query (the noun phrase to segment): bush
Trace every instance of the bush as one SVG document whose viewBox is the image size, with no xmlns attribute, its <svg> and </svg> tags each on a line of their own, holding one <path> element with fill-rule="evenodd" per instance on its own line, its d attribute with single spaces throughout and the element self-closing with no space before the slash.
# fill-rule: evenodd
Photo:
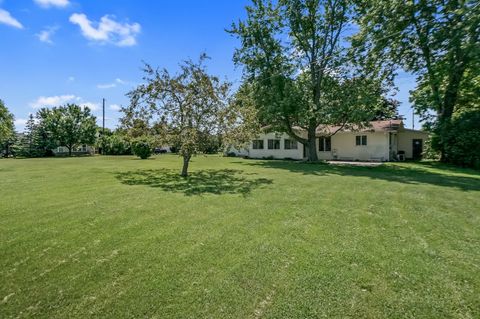
<svg viewBox="0 0 480 319">
<path fill-rule="evenodd" d="M 130 142 L 120 135 L 114 133 L 114 135 L 102 137 L 98 146 L 102 147 L 102 153 L 106 155 L 131 155 L 132 153 Z"/>
<path fill-rule="evenodd" d="M 480 111 L 478 110 L 463 113 L 453 118 L 449 129 L 445 139 L 445 155 L 447 161 L 460 166 L 469 167 L 480 169 Z"/>
<path fill-rule="evenodd" d="M 150 157 L 152 154 L 152 146 L 149 140 L 145 138 L 141 138 L 134 140 L 132 144 L 132 150 L 134 154 L 142 159 L 146 159 Z"/>
</svg>

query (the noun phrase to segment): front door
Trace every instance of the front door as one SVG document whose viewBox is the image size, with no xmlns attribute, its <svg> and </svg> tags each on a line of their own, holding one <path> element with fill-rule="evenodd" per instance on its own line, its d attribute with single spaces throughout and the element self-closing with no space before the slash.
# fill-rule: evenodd
<svg viewBox="0 0 480 319">
<path fill-rule="evenodd" d="M 416 160 L 421 159 L 423 150 L 423 140 L 421 139 L 413 139 L 412 142 L 412 156 L 414 160 Z"/>
</svg>

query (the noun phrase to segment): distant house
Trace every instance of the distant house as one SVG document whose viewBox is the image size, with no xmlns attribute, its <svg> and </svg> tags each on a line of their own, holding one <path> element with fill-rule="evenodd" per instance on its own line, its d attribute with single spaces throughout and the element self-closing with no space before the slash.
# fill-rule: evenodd
<svg viewBox="0 0 480 319">
<path fill-rule="evenodd" d="M 95 146 L 83 145 L 79 146 L 72 149 L 72 155 L 90 155 L 95 154 Z M 57 156 L 67 156 L 69 153 L 68 148 L 64 146 L 59 146 L 53 150 L 54 155 Z"/>
<path fill-rule="evenodd" d="M 390 161 L 421 158 L 428 135 L 428 133 L 420 130 L 405 129 L 402 120 L 388 120 L 386 121 L 372 121 L 368 127 L 362 128 L 344 128 L 332 126 L 318 126 L 316 134 L 316 147 L 318 158 L 324 160 L 369 161 Z M 237 155 L 258 158 L 295 159 L 300 160 L 306 158 L 306 151 L 303 145 L 285 133 L 271 132 L 265 132 L 252 141 L 246 149 L 234 151 Z M 306 131 L 296 128 L 300 135 L 306 137 Z"/>
</svg>

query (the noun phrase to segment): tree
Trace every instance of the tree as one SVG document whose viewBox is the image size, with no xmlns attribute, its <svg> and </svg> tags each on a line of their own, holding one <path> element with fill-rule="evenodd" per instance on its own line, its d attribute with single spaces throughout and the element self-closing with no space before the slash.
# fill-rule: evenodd
<svg viewBox="0 0 480 319">
<path fill-rule="evenodd" d="M 399 115 L 398 110 L 400 103 L 399 101 L 391 98 L 383 98 L 381 103 L 376 109 L 373 118 L 371 119 L 377 121 L 381 120 L 400 119 L 403 117 Z"/>
<path fill-rule="evenodd" d="M 9 152 L 9 146 L 15 136 L 14 117 L 12 113 L 10 113 L 2 100 L 0 100 L 0 146 L 2 149 L 5 148 L 6 154 L 4 155 L 8 156 Z"/>
<path fill-rule="evenodd" d="M 201 138 L 221 131 L 222 125 L 222 117 L 227 106 L 230 83 L 222 81 L 217 77 L 208 74 L 204 65 L 207 56 L 203 53 L 197 63 L 190 60 L 182 62 L 179 74 L 172 75 L 165 69 L 161 70 L 155 69 L 146 63 L 144 70 L 145 74 L 144 79 L 146 83 L 139 86 L 128 94 L 131 100 L 130 106 L 124 111 L 131 118 L 146 118 L 155 122 L 156 127 L 163 127 L 165 144 L 179 144 L 179 153 L 183 158 L 183 167 L 181 173 L 184 177 L 188 176 L 189 163 L 192 156 L 200 152 Z"/>
<path fill-rule="evenodd" d="M 40 132 L 39 125 L 36 121 L 33 114 L 30 114 L 25 126 L 25 130 L 20 139 L 16 142 L 17 152 L 19 156 L 29 157 L 46 156 L 46 144 L 42 138 Z"/>
<path fill-rule="evenodd" d="M 50 109 L 44 108 L 38 112 L 38 116 L 45 131 L 58 146 L 66 146 L 71 157 L 73 148 L 83 144 L 94 144 L 96 137 L 96 118 L 91 113 L 90 109 L 86 107 L 83 108 L 74 104 L 67 104 L 67 105 Z"/>
<path fill-rule="evenodd" d="M 437 144 L 445 140 L 445 153 L 444 155 L 447 161 L 457 165 L 473 167 L 480 170 L 480 109 L 475 110 L 471 110 L 457 114 L 452 117 L 451 128 L 442 139 L 434 132 L 431 139 L 432 147 L 439 149 Z"/>
<path fill-rule="evenodd" d="M 362 30 L 355 37 L 356 56 L 363 57 L 370 61 L 370 65 L 378 70 L 386 65 L 390 68 L 389 72 L 393 72 L 397 66 L 417 75 L 417 86 L 412 96 L 415 109 L 421 115 L 428 116 L 431 111 L 435 112 L 435 130 L 439 137 L 438 147 L 445 161 L 446 139 L 454 112 L 463 106 L 460 102 L 464 91 L 472 91 L 475 84 L 464 80 L 470 70 L 478 70 L 480 55 L 480 7 L 477 0 L 429 0 L 393 0 L 389 1 L 377 0 L 362 0 L 357 2 L 358 15 L 356 21 Z"/>
<path fill-rule="evenodd" d="M 361 68 L 350 63 L 347 54 L 348 39 L 344 36 L 352 16 L 352 3 L 348 0 L 280 0 L 275 4 L 268 0 L 253 0 L 252 5 L 247 7 L 247 19 L 232 25 L 230 32 L 241 40 L 241 47 L 235 51 L 234 59 L 236 63 L 244 66 L 244 80 L 249 82 L 254 93 L 255 104 L 259 111 L 260 121 L 288 134 L 306 146 L 309 161 L 317 161 L 316 142 L 317 127 L 321 124 L 333 124 L 342 127 L 365 124 L 373 117 L 373 107 L 379 103 L 385 82 L 380 79 L 365 76 Z"/>
</svg>

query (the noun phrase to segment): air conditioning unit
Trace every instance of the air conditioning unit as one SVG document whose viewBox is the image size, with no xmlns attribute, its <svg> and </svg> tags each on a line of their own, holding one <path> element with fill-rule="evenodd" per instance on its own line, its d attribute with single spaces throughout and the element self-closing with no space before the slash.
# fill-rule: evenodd
<svg viewBox="0 0 480 319">
<path fill-rule="evenodd" d="M 398 151 L 397 156 L 399 161 L 405 161 L 405 152 L 403 151 Z"/>
</svg>

